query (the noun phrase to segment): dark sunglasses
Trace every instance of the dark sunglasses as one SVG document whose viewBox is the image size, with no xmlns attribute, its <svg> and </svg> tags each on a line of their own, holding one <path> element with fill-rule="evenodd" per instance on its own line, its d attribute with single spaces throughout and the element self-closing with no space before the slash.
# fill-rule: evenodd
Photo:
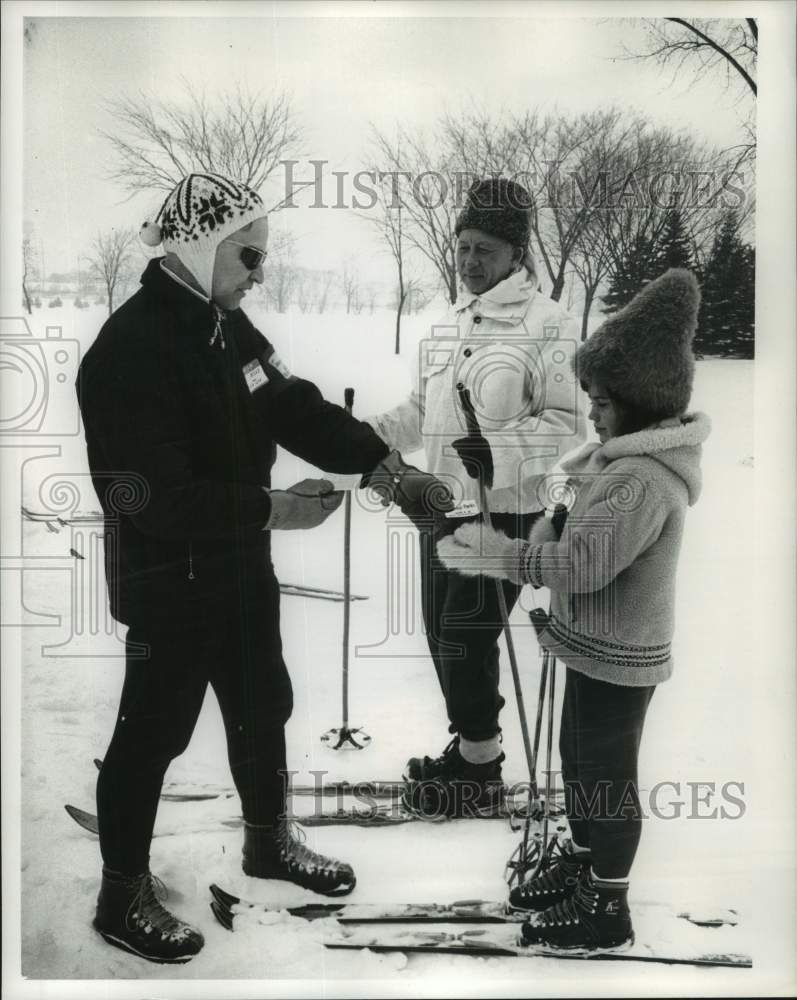
<svg viewBox="0 0 797 1000">
<path fill-rule="evenodd" d="M 240 259 L 242 263 L 247 270 L 253 271 L 259 267 L 267 257 L 267 251 L 259 249 L 249 245 L 239 243 L 239 241 L 227 240 L 228 243 L 233 243 L 241 248 Z"/>
</svg>

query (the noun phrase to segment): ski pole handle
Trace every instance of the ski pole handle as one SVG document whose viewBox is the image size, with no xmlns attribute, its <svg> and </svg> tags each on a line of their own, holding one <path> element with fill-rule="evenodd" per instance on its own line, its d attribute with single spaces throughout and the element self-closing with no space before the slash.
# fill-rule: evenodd
<svg viewBox="0 0 797 1000">
<path fill-rule="evenodd" d="M 353 405 L 354 397 L 354 388 L 348 387 L 344 391 L 344 405 L 347 412 L 351 413 Z"/>
<path fill-rule="evenodd" d="M 460 382 L 456 386 L 459 397 L 460 404 L 465 415 L 467 430 L 469 436 L 481 436 L 481 431 L 470 395 L 469 390 Z"/>
</svg>

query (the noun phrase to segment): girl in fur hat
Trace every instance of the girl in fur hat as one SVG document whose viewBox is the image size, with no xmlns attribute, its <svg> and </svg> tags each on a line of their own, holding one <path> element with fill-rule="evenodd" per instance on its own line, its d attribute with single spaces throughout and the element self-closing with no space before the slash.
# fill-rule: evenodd
<svg viewBox="0 0 797 1000">
<path fill-rule="evenodd" d="M 559 740 L 572 846 L 544 872 L 511 891 L 510 908 L 531 913 L 521 933 L 524 943 L 545 949 L 612 950 L 630 945 L 634 937 L 627 900 L 628 878 L 642 831 L 637 786 L 637 759 L 645 715 L 656 685 L 671 676 L 675 573 L 686 511 L 700 496 L 700 449 L 711 428 L 707 415 L 687 412 L 694 374 L 693 340 L 700 294 L 692 273 L 672 269 L 644 288 L 624 309 L 606 321 L 576 353 L 573 367 L 590 400 L 589 415 L 601 443 L 588 443 L 560 462 L 572 504 L 560 538 L 547 518 L 535 523 L 528 541 L 512 539 L 481 524 L 466 524 L 438 544 L 438 554 L 446 565 L 468 575 L 480 574 L 551 589 L 551 612 L 539 642 L 568 667 Z"/>
</svg>

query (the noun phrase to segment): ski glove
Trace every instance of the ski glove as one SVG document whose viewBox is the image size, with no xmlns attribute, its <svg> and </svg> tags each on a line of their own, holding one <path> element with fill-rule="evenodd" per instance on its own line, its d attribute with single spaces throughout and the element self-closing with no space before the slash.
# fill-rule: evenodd
<svg viewBox="0 0 797 1000">
<path fill-rule="evenodd" d="M 508 579 L 517 584 L 528 582 L 522 578 L 522 555 L 527 543 L 522 539 L 511 539 L 505 534 L 483 524 L 467 523 L 458 527 L 454 535 L 443 538 L 437 545 L 437 555 L 447 568 L 468 576 L 482 575 L 502 579 Z"/>
<path fill-rule="evenodd" d="M 470 478 L 481 479 L 487 489 L 492 489 L 494 476 L 494 466 L 490 443 L 479 433 L 454 440 L 452 443 Z"/>
<path fill-rule="evenodd" d="M 325 521 L 340 505 L 343 499 L 343 493 L 335 490 L 329 480 L 305 479 L 285 490 L 270 490 L 271 513 L 263 530 L 290 530 L 316 527 Z"/>
<path fill-rule="evenodd" d="M 440 516 L 454 507 L 453 498 L 448 486 L 434 476 L 405 463 L 398 451 L 394 450 L 361 480 L 361 487 L 369 487 L 380 496 L 383 506 L 387 506 L 392 502 L 396 503 L 405 515 L 415 522 Z"/>
</svg>

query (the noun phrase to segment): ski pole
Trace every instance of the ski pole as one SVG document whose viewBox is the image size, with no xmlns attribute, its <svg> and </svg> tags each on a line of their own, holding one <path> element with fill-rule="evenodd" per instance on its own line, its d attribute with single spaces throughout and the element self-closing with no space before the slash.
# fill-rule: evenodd
<svg viewBox="0 0 797 1000">
<path fill-rule="evenodd" d="M 537 866 L 537 870 L 542 867 L 545 856 L 545 849 L 548 844 L 548 833 L 550 813 L 550 805 L 552 789 L 552 773 L 551 768 L 553 733 L 555 697 L 556 658 L 546 650 L 545 654 L 549 662 L 549 686 L 547 743 L 545 797 L 545 808 L 543 818 L 542 842 L 543 850 Z"/>
<path fill-rule="evenodd" d="M 351 537 L 351 491 L 347 490 L 344 501 L 344 579 L 343 586 L 344 598 L 343 621 L 342 654 L 342 726 L 344 730 L 348 730 L 348 710 L 349 649 L 350 609 Z M 344 404 L 346 412 L 351 415 L 353 406 L 354 388 L 345 388 L 344 397 Z"/>
<path fill-rule="evenodd" d="M 371 741 L 371 737 L 364 732 L 361 727 L 353 729 L 349 728 L 349 644 L 351 593 L 350 583 L 351 567 L 351 518 L 352 502 L 351 491 L 347 489 L 344 501 L 344 572 L 343 595 L 344 608 L 343 613 L 342 662 L 342 723 L 340 728 L 333 728 L 322 735 L 321 741 L 332 744 L 332 749 L 341 749 L 345 743 L 356 749 L 362 749 Z M 344 390 L 344 409 L 351 416 L 354 398 L 354 389 L 349 387 Z"/>
<path fill-rule="evenodd" d="M 520 721 L 527 766 L 531 781 L 536 786 L 536 779 L 523 695 L 515 650 L 509 623 L 507 606 L 501 580 L 495 580 L 499 612 L 507 646 Z M 462 383 L 458 383 L 457 388 L 462 408 L 465 415 L 468 435 L 472 437 L 481 436 L 481 432 L 469 392 Z M 489 528 L 492 524 L 483 470 L 480 467 L 478 479 L 480 502 L 484 522 Z"/>
<path fill-rule="evenodd" d="M 508 650 L 529 778 L 529 797 L 524 826 L 523 838 L 507 864 L 509 885 L 516 879 L 521 879 L 533 867 L 535 875 L 544 864 L 547 853 L 547 839 L 551 784 L 551 764 L 555 659 L 546 652 L 544 656 L 538 703 L 533 751 L 530 740 L 525 705 L 515 651 L 510 628 L 505 597 L 501 581 L 496 579 L 496 590 L 500 615 Z M 535 803 L 539 796 L 536 775 L 536 769 L 547 680 L 549 689 L 546 794 L 542 840 L 535 854 L 536 860 L 533 864 L 529 851 L 529 843 L 531 835 L 531 824 L 535 811 Z M 462 383 L 458 383 L 457 388 L 469 436 L 481 436 L 481 432 L 469 392 Z M 483 469 L 479 468 L 478 478 L 480 501 L 484 523 L 492 527 Z"/>
</svg>

